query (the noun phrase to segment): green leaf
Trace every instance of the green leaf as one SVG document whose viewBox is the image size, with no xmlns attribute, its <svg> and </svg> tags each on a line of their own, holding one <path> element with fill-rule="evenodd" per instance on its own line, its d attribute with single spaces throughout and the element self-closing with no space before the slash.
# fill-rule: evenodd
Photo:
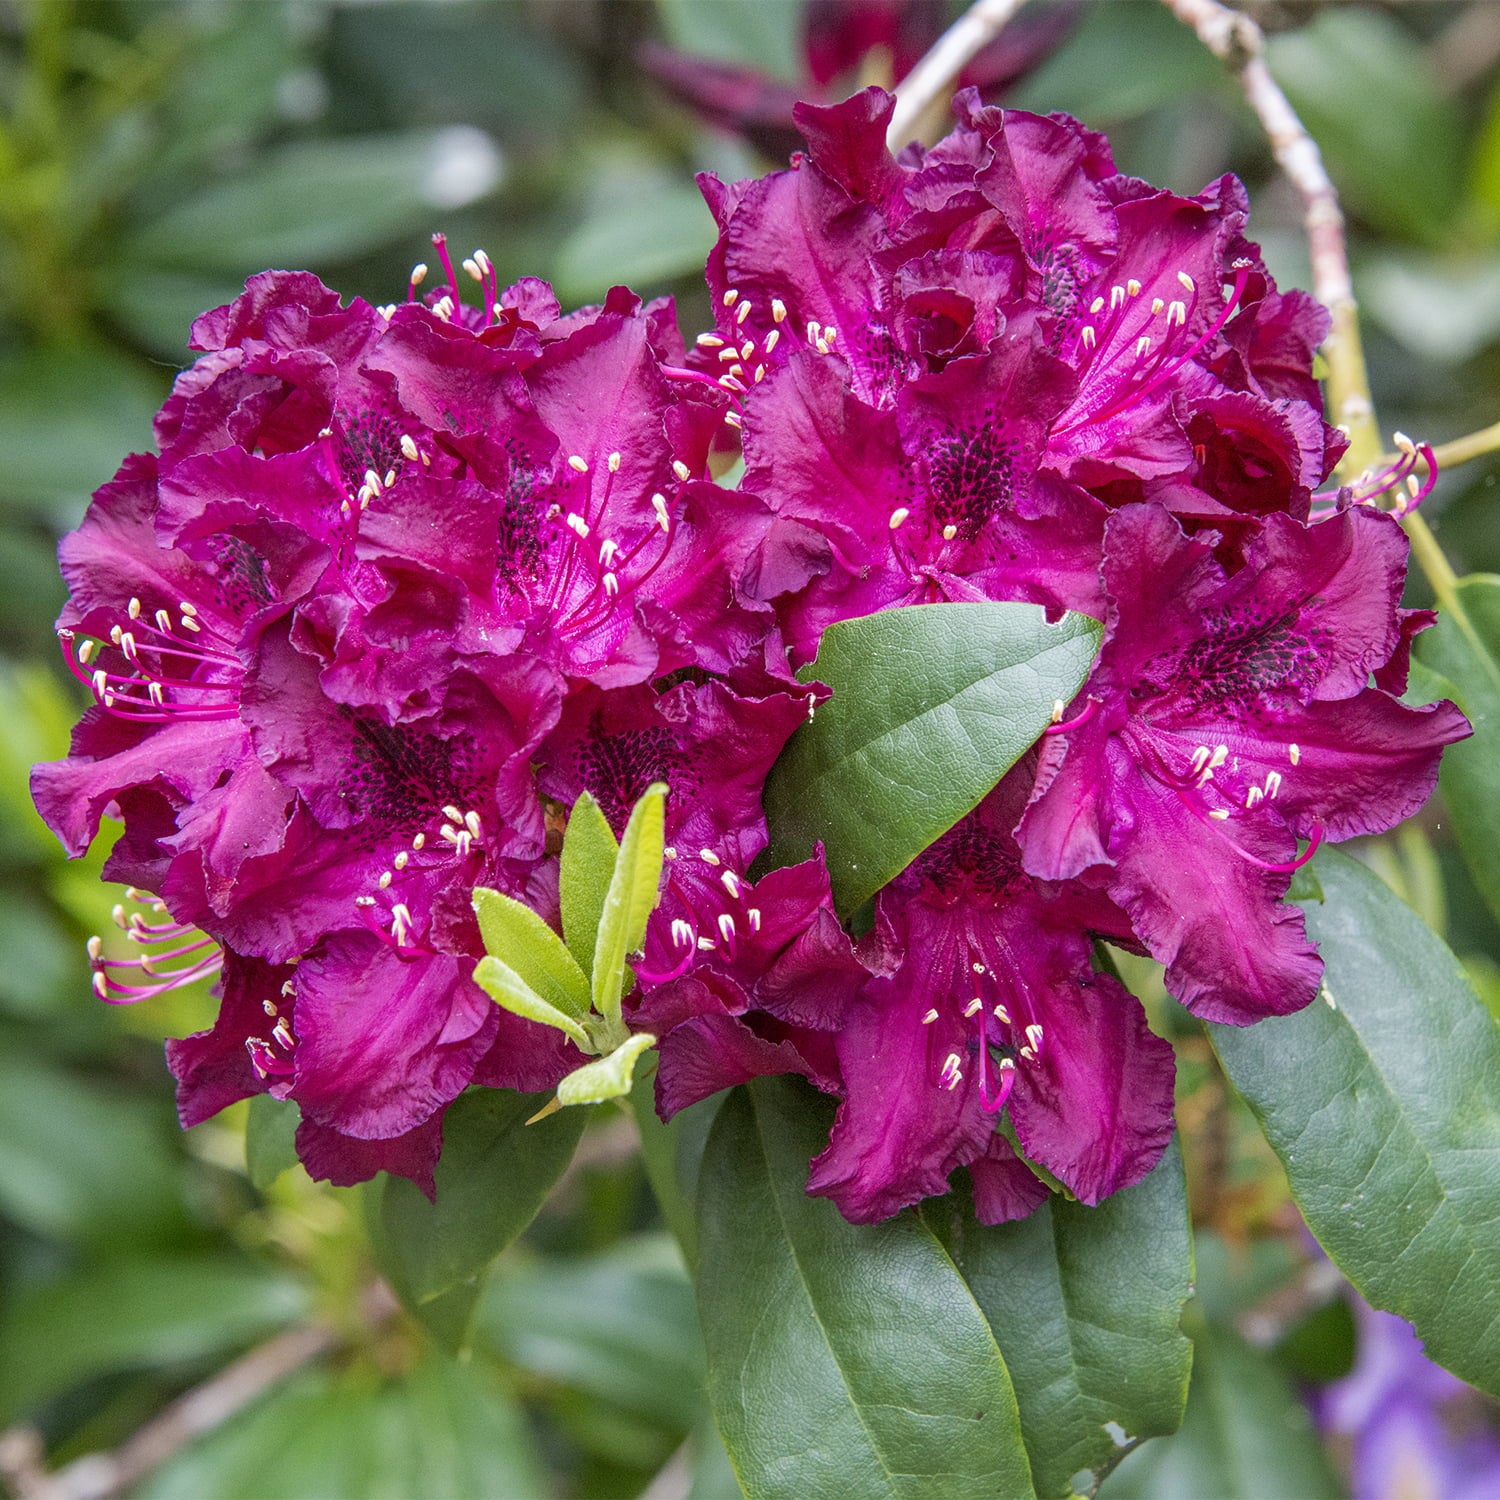
<svg viewBox="0 0 1500 1500">
<path fill-rule="evenodd" d="M 801 0 L 722 0 L 707 5 L 701 0 L 658 0 L 657 8 L 671 44 L 683 51 L 761 69 L 792 82 L 803 77 L 799 39 Z"/>
<path fill-rule="evenodd" d="M 487 953 L 502 960 L 533 990 L 551 1005 L 578 1020 L 589 1010 L 589 980 L 563 942 L 546 922 L 527 906 L 499 892 L 481 887 L 473 892 L 473 903 Z"/>
<path fill-rule="evenodd" d="M 160 1245 L 180 1236 L 186 1228 L 170 1115 L 157 1101 L 106 1090 L 26 1054 L 13 1051 L 0 1057 L 0 1214 L 42 1236 L 81 1246 L 108 1248 Z"/>
<path fill-rule="evenodd" d="M 436 1170 L 436 1203 L 430 1202 L 414 1184 L 403 1178 L 385 1178 L 372 1228 L 377 1260 L 387 1278 L 407 1306 L 423 1305 L 468 1283 L 477 1283 L 494 1259 L 527 1227 L 570 1160 L 587 1119 L 586 1111 L 562 1111 L 528 1129 L 524 1123 L 546 1102 L 547 1095 L 474 1088 L 452 1103 L 444 1120 L 443 1151 Z"/>
<path fill-rule="evenodd" d="M 575 955 L 587 974 L 592 975 L 597 936 L 618 853 L 618 844 L 596 800 L 586 791 L 580 794 L 569 816 L 560 858 L 560 901 L 564 938 L 571 953 Z"/>
<path fill-rule="evenodd" d="M 806 1195 L 808 1158 L 826 1144 L 831 1109 L 793 1081 L 768 1077 L 735 1092 L 723 1106 L 711 1132 L 700 1178 L 698 1293 L 708 1357 L 710 1400 L 728 1452 L 749 1500 L 876 1500 L 880 1497 L 941 1500 L 1015 1500 L 1033 1493 L 1011 1381 L 982 1314 L 940 1243 L 911 1211 L 876 1226 L 851 1226 L 828 1200 Z"/>
<path fill-rule="evenodd" d="M 834 694 L 794 736 L 772 770 L 764 800 L 773 838 L 767 859 L 773 867 L 808 858 L 816 841 L 824 841 L 837 906 L 846 914 L 856 909 L 977 804 L 1048 725 L 1056 702 L 1069 703 L 1087 676 L 1102 633 L 1099 623 L 1072 612 L 1050 626 L 1040 605 L 1012 603 L 921 605 L 836 623 L 824 632 L 817 659 L 798 674 L 803 681 L 822 680 Z"/>
<path fill-rule="evenodd" d="M 655 1112 L 653 1079 L 638 1079 L 632 1090 L 631 1101 L 640 1135 L 642 1160 L 655 1198 L 689 1268 L 696 1265 L 697 1252 L 695 1208 L 703 1156 L 709 1132 L 725 1096 L 721 1092 L 677 1112 L 669 1122 L 662 1122 Z"/>
<path fill-rule="evenodd" d="M 1270 67 L 1321 150 L 1347 208 L 1390 233 L 1421 241 L 1439 240 L 1458 199 L 1464 138 L 1463 114 L 1457 100 L 1449 95 L 1408 30 L 1393 16 L 1358 7 L 1323 8 L 1307 25 L 1271 38 L 1267 49 Z"/>
<path fill-rule="evenodd" d="M 1456 588 L 1464 619 L 1450 611 L 1441 611 L 1437 625 L 1418 638 L 1422 663 L 1441 675 L 1475 728 L 1473 738 L 1445 748 L 1440 773 L 1440 785 L 1462 854 L 1479 891 L 1500 921 L 1500 575 L 1476 575 L 1460 580 Z"/>
<path fill-rule="evenodd" d="M 394 1382 L 375 1384 L 361 1368 L 337 1375 L 324 1369 L 304 1372 L 181 1453 L 131 1493 L 140 1500 L 263 1500 L 272 1495 L 278 1500 L 387 1500 L 399 1496 L 463 1497 L 467 1500 L 509 1500 L 548 1493 L 545 1473 L 520 1410 L 483 1366 L 430 1356 Z"/>
<path fill-rule="evenodd" d="M 1087 1490 L 1122 1457 L 1120 1433 L 1132 1441 L 1175 1431 L 1182 1420 L 1192 1360 L 1192 1346 L 1179 1325 L 1192 1286 L 1193 1254 L 1181 1157 L 1174 1143 L 1147 1179 L 1091 1208 L 1055 1196 L 1025 1220 L 997 1226 L 977 1224 L 967 1192 L 923 1208 L 924 1218 L 949 1213 L 943 1238 L 988 1320 L 1013 1381 L 1038 1496 L 1069 1496 L 1081 1471 L 1092 1471 Z"/>
<path fill-rule="evenodd" d="M 283 1173 L 298 1163 L 295 1138 L 301 1112 L 294 1101 L 277 1099 L 268 1094 L 256 1094 L 249 1102 L 245 1139 L 246 1163 L 251 1182 L 259 1190 L 266 1192 Z"/>
<path fill-rule="evenodd" d="M 248 169 L 194 195 L 128 236 L 121 251 L 125 261 L 148 267 L 182 268 L 200 273 L 252 271 L 265 266 L 310 267 L 348 259 L 429 224 L 435 210 L 449 211 L 490 191 L 498 173 L 498 155 L 487 137 L 467 126 L 441 130 L 296 142 L 259 155 Z"/>
<path fill-rule="evenodd" d="M 702 1345 L 691 1289 L 673 1245 L 662 1235 L 632 1237 L 590 1257 L 550 1255 L 525 1264 L 509 1260 L 484 1293 L 477 1338 L 521 1369 L 668 1430 L 687 1431 L 705 1416 Z"/>
<path fill-rule="evenodd" d="M 163 382 L 153 378 L 137 363 L 105 348 L 40 348 L 0 364 L 0 450 L 6 457 L 0 468 L 0 503 L 17 506 L 67 526 L 77 525 L 90 493 L 110 479 L 126 453 L 151 447 L 153 418 L 162 396 Z"/>
<path fill-rule="evenodd" d="M 1155 1439 L 1127 1457 L 1100 1489 L 1100 1500 L 1266 1500 L 1270 1497 L 1305 1500 L 1337 1500 L 1343 1492 L 1314 1431 L 1307 1410 L 1274 1366 L 1231 1331 L 1211 1326 L 1196 1338 L 1193 1377 L 1182 1430 L 1173 1437 Z"/>
<path fill-rule="evenodd" d="M 113 1259 L 99 1269 L 73 1275 L 15 1301 L 0 1319 L 0 1346 L 6 1353 L 0 1364 L 0 1421 L 32 1408 L 84 1381 L 112 1371 L 174 1365 L 230 1352 L 306 1314 L 306 1292 L 293 1282 L 241 1262 L 213 1257 L 175 1258 L 155 1256 L 150 1259 Z"/>
<path fill-rule="evenodd" d="M 573 1018 L 537 995 L 514 970 L 494 956 L 487 956 L 475 967 L 474 981 L 502 1007 L 525 1019 L 561 1030 L 586 1051 L 593 1051 L 587 1032 Z"/>
<path fill-rule="evenodd" d="M 594 1008 L 608 1021 L 618 1024 L 625 985 L 625 956 L 642 946 L 648 917 L 658 901 L 664 850 L 664 806 L 667 789 L 663 783 L 653 783 L 636 803 L 624 831 L 599 923 L 591 975 Z"/>
<path fill-rule="evenodd" d="M 553 278 L 560 297 L 570 301 L 602 298 L 611 286 L 622 284 L 643 287 L 693 273 L 701 277 L 703 265 L 716 240 L 716 227 L 700 193 L 688 183 L 662 183 L 646 173 L 634 196 L 633 211 L 622 202 L 600 201 L 559 247 Z"/>
<path fill-rule="evenodd" d="M 1308 907 L 1308 928 L 1326 963 L 1323 996 L 1297 1014 L 1242 1029 L 1211 1025 L 1210 1036 L 1229 1077 L 1251 1106 L 1282 1163 L 1310 1230 L 1369 1303 L 1411 1320 L 1431 1357 L 1474 1385 L 1500 1394 L 1500 1115 L 1500 1031 L 1449 949 L 1377 877 L 1343 854 L 1325 850 L 1316 860 L 1327 903 Z"/>
<path fill-rule="evenodd" d="M 646 1033 L 638 1033 L 631 1036 L 612 1052 L 580 1067 L 564 1077 L 558 1084 L 556 1098 L 564 1106 L 597 1103 L 622 1097 L 631 1092 L 636 1064 L 642 1052 L 655 1045 L 657 1037 Z"/>
</svg>

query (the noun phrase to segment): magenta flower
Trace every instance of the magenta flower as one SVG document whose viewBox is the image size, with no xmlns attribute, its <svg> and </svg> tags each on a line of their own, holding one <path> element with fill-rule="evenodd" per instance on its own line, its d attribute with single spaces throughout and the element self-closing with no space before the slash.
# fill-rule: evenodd
<svg viewBox="0 0 1500 1500">
<path fill-rule="evenodd" d="M 830 1196 L 854 1222 L 878 1220 L 923 1197 L 944 1193 L 953 1168 L 969 1166 L 980 1220 L 993 1223 L 1026 1214 L 1046 1193 L 997 1132 L 998 1116 L 1007 1108 L 1021 1149 L 1090 1204 L 1146 1175 L 1172 1135 L 1173 1054 L 1169 1045 L 1149 1032 L 1140 1005 L 1115 979 L 1092 969 L 1089 931 L 1126 935 L 1125 921 L 1107 900 L 1079 885 L 1061 889 L 1036 883 L 1023 872 L 1011 828 L 1029 786 L 1029 767 L 1008 778 L 977 810 L 929 849 L 877 898 L 878 969 L 834 1037 L 843 1095 L 828 1150 L 815 1160 L 808 1190 Z"/>
<path fill-rule="evenodd" d="M 1434 787 L 1441 748 L 1471 731 L 1451 702 L 1411 710 L 1368 680 L 1402 668 L 1411 626 L 1396 609 L 1408 556 L 1406 540 L 1391 517 L 1359 507 L 1307 528 L 1280 515 L 1267 516 L 1239 571 L 1228 576 L 1213 557 L 1213 533 L 1188 538 L 1174 517 L 1155 506 L 1135 505 L 1110 516 L 1102 572 L 1109 604 L 1102 658 L 1075 706 L 1074 726 L 1045 740 L 1032 801 L 1017 831 L 1028 871 L 1044 880 L 1085 879 L 1100 886 L 1129 914 L 1134 933 L 1167 968 L 1167 987 L 1200 1016 L 1238 1024 L 1299 1009 L 1316 994 L 1321 968 L 1297 908 L 1282 903 L 1293 871 L 1323 838 L 1336 840 L 1385 831 L 1420 808 Z M 1299 837 L 1313 846 L 1298 856 Z"/>
<path fill-rule="evenodd" d="M 719 327 L 698 340 L 697 357 L 739 401 L 749 486 L 775 511 L 762 551 L 773 562 L 748 583 L 776 606 L 796 659 L 809 660 L 828 622 L 905 603 L 949 599 L 1016 599 L 1101 613 L 1098 567 L 1107 510 L 1145 499 L 1174 511 L 1191 530 L 1212 528 L 1229 566 L 1268 514 L 1309 518 L 1312 495 L 1342 451 L 1343 439 L 1323 422 L 1311 368 L 1327 319 L 1308 297 L 1277 293 L 1244 231 L 1246 207 L 1241 185 L 1227 177 L 1192 199 L 1117 175 L 1106 141 L 1072 120 L 980 108 L 971 93 L 959 98 L 959 127 L 937 146 L 892 158 L 884 146 L 891 96 L 869 89 L 835 108 L 801 110 L 812 154 L 756 182 L 702 184 L 722 230 L 709 267 Z"/>
<path fill-rule="evenodd" d="M 71 758 L 36 771 L 37 804 L 75 854 L 89 844 L 106 809 L 125 821 L 109 872 L 158 896 L 161 910 L 125 933 L 162 962 L 95 953 L 95 985 L 106 999 L 135 999 L 224 966 L 224 997 L 217 1027 L 171 1049 L 186 1122 L 260 1089 L 298 1101 L 309 1167 L 348 1182 L 385 1167 L 430 1183 L 442 1110 L 470 1082 L 541 1089 L 571 1067 L 564 1039 L 500 1011 L 469 978 L 482 949 L 469 898 L 476 884 L 556 905 L 534 765 L 570 694 L 623 692 L 665 672 L 731 668 L 766 637 L 771 616 L 737 589 L 768 516 L 751 496 L 730 497 L 707 480 L 707 460 L 728 396 L 686 367 L 669 309 L 617 292 L 601 307 L 564 318 L 540 283 L 498 292 L 487 262 L 474 262 L 485 305 L 463 308 L 441 243 L 449 284 L 420 305 L 344 307 L 311 276 L 269 272 L 195 327 L 206 358 L 180 379 L 158 422 L 161 457 L 131 459 L 61 551 L 73 597 L 59 625 L 72 663 L 99 700 L 77 732 Z M 799 687 L 759 762 L 760 778 L 807 704 Z M 759 780 L 742 798 L 758 819 Z"/>
</svg>

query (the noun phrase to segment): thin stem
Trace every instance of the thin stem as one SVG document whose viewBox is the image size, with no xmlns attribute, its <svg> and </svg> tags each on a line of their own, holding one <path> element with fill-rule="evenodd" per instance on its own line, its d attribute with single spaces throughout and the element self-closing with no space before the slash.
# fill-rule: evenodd
<svg viewBox="0 0 1500 1500">
<path fill-rule="evenodd" d="M 886 139 L 891 151 L 899 151 L 914 137 L 919 121 L 944 98 L 967 63 L 997 36 L 1023 5 L 1024 0 L 978 0 L 946 31 L 896 88 L 896 105 Z"/>
<path fill-rule="evenodd" d="M 1248 103 L 1262 125 L 1274 156 L 1300 195 L 1312 267 L 1314 293 L 1329 310 L 1333 326 L 1322 350 L 1329 366 L 1328 390 L 1331 418 L 1348 432 L 1351 444 L 1342 466 L 1348 473 L 1358 473 L 1376 461 L 1382 447 L 1371 399 L 1344 236 L 1344 220 L 1335 188 L 1325 168 L 1320 151 L 1265 64 L 1263 33 L 1252 19 L 1216 0 L 1164 0 L 1177 18 L 1194 29 L 1201 42 L 1237 76 Z"/>
</svg>

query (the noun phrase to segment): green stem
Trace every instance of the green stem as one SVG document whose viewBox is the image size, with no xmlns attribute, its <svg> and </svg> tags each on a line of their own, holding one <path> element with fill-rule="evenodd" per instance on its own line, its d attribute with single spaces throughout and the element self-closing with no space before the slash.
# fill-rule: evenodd
<svg viewBox="0 0 1500 1500">
<path fill-rule="evenodd" d="M 1402 523 L 1409 537 L 1413 554 L 1432 588 L 1440 608 L 1451 612 L 1462 629 L 1468 626 L 1467 616 L 1457 595 L 1458 578 L 1423 517 L 1419 513 L 1413 512 L 1402 517 Z"/>
</svg>

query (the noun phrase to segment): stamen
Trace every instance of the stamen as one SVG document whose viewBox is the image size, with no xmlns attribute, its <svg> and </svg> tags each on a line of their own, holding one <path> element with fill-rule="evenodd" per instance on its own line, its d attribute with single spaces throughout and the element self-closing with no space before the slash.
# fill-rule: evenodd
<svg viewBox="0 0 1500 1500">
<path fill-rule="evenodd" d="M 939 1017 L 939 1013 L 937 1009 L 933 1008 L 928 1010 L 921 1018 L 921 1024 L 925 1025 L 929 1025 L 937 1021 Z"/>
</svg>

